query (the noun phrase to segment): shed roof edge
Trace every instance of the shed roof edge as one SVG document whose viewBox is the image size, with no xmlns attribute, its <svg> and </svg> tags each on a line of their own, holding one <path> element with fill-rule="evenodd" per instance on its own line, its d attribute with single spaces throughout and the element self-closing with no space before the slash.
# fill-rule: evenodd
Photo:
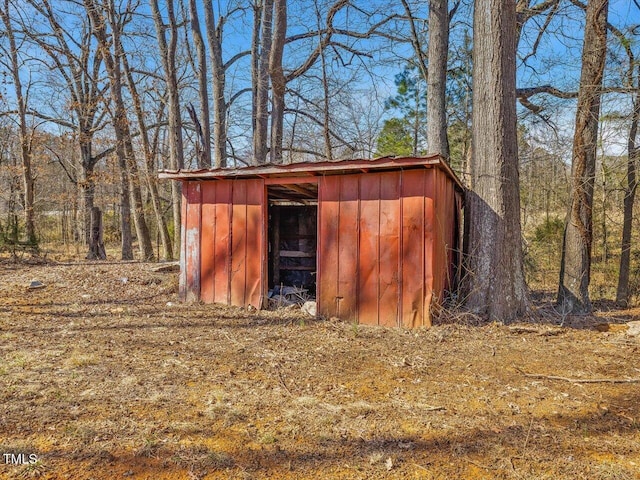
<svg viewBox="0 0 640 480">
<path fill-rule="evenodd" d="M 437 154 L 419 157 L 384 157 L 371 160 L 346 160 L 315 162 L 306 162 L 283 165 L 266 164 L 264 165 L 235 168 L 201 169 L 195 170 L 162 170 L 158 172 L 158 178 L 184 181 L 193 180 L 216 180 L 246 178 L 270 178 L 304 176 L 316 176 L 355 173 L 382 170 L 399 170 L 408 168 L 431 167 L 438 167 L 448 175 L 460 190 L 464 190 L 462 183 L 443 157 Z"/>
</svg>

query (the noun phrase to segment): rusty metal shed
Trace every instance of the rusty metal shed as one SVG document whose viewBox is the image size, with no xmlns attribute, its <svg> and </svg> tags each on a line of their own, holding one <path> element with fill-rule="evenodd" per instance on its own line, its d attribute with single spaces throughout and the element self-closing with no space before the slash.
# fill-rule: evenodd
<svg viewBox="0 0 640 480">
<path fill-rule="evenodd" d="M 366 324 L 413 327 L 430 325 L 433 306 L 440 304 L 455 278 L 459 265 L 458 244 L 463 187 L 448 165 L 438 156 L 415 158 L 388 158 L 274 165 L 229 169 L 163 171 L 160 178 L 182 181 L 182 245 L 180 255 L 180 295 L 182 299 L 260 308 L 266 305 L 268 291 L 286 278 L 297 278 L 314 288 L 320 315 Z"/>
</svg>

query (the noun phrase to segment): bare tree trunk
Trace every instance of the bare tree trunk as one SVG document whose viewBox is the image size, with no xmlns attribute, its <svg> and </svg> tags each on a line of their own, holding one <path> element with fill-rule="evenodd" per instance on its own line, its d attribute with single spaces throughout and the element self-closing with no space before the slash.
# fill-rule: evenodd
<svg viewBox="0 0 640 480">
<path fill-rule="evenodd" d="M 602 233 L 602 252 L 601 259 L 603 263 L 607 264 L 609 256 L 609 244 L 608 239 L 609 235 L 607 221 L 607 208 L 608 186 L 608 182 L 607 180 L 608 174 L 605 162 L 606 160 L 603 155 L 601 168 L 602 172 L 602 195 L 601 199 L 602 211 L 601 225 Z"/>
<path fill-rule="evenodd" d="M 257 68 L 254 104 L 255 102 L 255 128 L 253 134 L 253 155 L 252 164 L 258 165 L 265 163 L 267 156 L 269 111 L 268 107 L 269 93 L 269 61 L 271 48 L 272 36 L 273 0 L 263 0 L 261 22 Z"/>
<path fill-rule="evenodd" d="M 122 62 L 131 95 L 134 108 L 138 121 L 145 160 L 145 166 L 144 173 L 149 187 L 149 191 L 154 212 L 163 249 L 163 260 L 172 260 L 173 258 L 171 241 L 166 222 L 163 215 L 161 206 L 154 166 L 154 157 L 149 139 L 148 132 L 140 99 L 126 56 L 123 53 Z"/>
<path fill-rule="evenodd" d="M 595 177 L 595 165 L 602 80 L 606 57 L 608 0 L 590 0 L 587 5 L 580 85 L 577 107 L 572 159 L 572 183 L 571 202 L 565 225 L 557 303 L 563 313 L 583 314 L 590 313 L 592 309 L 588 289 L 590 281 L 591 254 L 593 237 L 592 226 L 593 193 Z"/>
<path fill-rule="evenodd" d="M 271 137 L 271 145 L 270 158 L 272 163 L 282 163 L 282 151 L 286 84 L 286 80 L 283 69 L 283 55 L 287 26 L 287 9 L 286 0 L 274 0 L 274 19 L 273 38 L 270 55 L 269 63 L 269 67 L 272 89 Z"/>
<path fill-rule="evenodd" d="M 474 12 L 473 89 L 473 139 L 471 173 L 472 190 L 468 192 L 465 218 L 469 221 L 467 271 L 465 280 L 467 305 L 471 310 L 490 319 L 509 322 L 528 309 L 528 295 L 523 268 L 520 217 L 519 179 L 516 124 L 515 67 L 516 46 L 515 41 L 516 13 L 514 0 L 476 0 Z"/>
<path fill-rule="evenodd" d="M 19 136 L 22 166 L 22 175 L 24 199 L 24 210 L 26 241 L 35 247 L 37 243 L 35 224 L 34 199 L 35 201 L 34 190 L 35 181 L 32 171 L 32 158 L 31 139 L 28 130 L 26 115 L 28 110 L 20 75 L 20 67 L 17 44 L 9 10 L 9 0 L 4 0 L 4 4 L 0 12 L 0 16 L 5 28 L 5 33 L 9 43 L 9 50 L 11 70 L 11 74 L 14 85 L 17 103 Z"/>
<path fill-rule="evenodd" d="M 149 0 L 155 25 L 159 49 L 166 80 L 168 96 L 169 141 L 171 165 L 172 169 L 184 169 L 184 152 L 182 132 L 182 124 L 180 108 L 177 76 L 175 64 L 178 34 L 173 0 L 166 1 L 170 35 L 168 45 L 165 34 L 166 27 L 162 19 L 158 5 L 158 0 Z M 181 237 L 180 233 L 181 223 L 181 194 L 179 182 L 171 182 L 173 218 L 174 222 L 174 232 L 173 245 L 179 246 Z"/>
<path fill-rule="evenodd" d="M 200 122 L 202 130 L 202 137 L 203 147 L 202 158 L 199 158 L 200 163 L 199 168 L 207 168 L 211 167 L 211 136 L 209 106 L 209 99 L 207 79 L 207 64 L 205 47 L 203 37 L 201 32 L 196 0 L 189 0 L 190 22 L 191 32 L 195 46 L 198 64 L 197 70 L 199 98 L 200 98 Z M 209 0 L 208 5 L 212 4 Z"/>
<path fill-rule="evenodd" d="M 114 128 L 116 136 L 116 153 L 119 163 L 121 178 L 121 197 L 122 260 L 133 260 L 131 225 L 130 219 L 131 211 L 130 197 L 131 193 L 127 157 L 125 146 L 124 122 L 126 122 L 126 112 L 122 95 L 121 78 L 119 72 L 119 65 L 109 49 L 111 43 L 105 27 L 104 16 L 94 0 L 83 0 L 87 12 L 94 27 L 94 34 L 98 42 L 100 51 L 103 57 L 109 78 L 111 98 L 115 107 L 114 118 Z"/>
<path fill-rule="evenodd" d="M 323 127 L 323 135 L 325 147 L 325 154 L 326 160 L 333 161 L 333 152 L 332 148 L 330 123 L 331 119 L 330 104 L 330 96 L 331 94 L 328 81 L 325 50 L 323 49 L 321 53 L 322 80 L 323 88 L 323 117 L 322 121 Z M 321 29 L 320 20 L 320 13 L 317 11 L 318 19 L 318 29 Z M 293 143 L 295 133 L 295 123 L 291 133 Z"/>
<path fill-rule="evenodd" d="M 626 307 L 629 301 L 630 257 L 631 249 L 631 238 L 634 206 L 636 193 L 638 184 L 636 174 L 637 165 L 640 158 L 640 148 L 636 145 L 636 140 L 638 132 L 638 125 L 640 121 L 640 86 L 637 86 L 638 89 L 633 100 L 633 114 L 627 143 L 628 149 L 628 154 L 625 193 L 623 204 L 623 227 L 621 243 L 621 252 L 619 273 L 616 296 L 616 302 L 620 305 Z M 631 64 L 631 70 L 635 66 Z"/>
<path fill-rule="evenodd" d="M 121 232 L 121 260 L 133 260 L 133 239 L 131 221 L 131 202 L 130 187 L 124 149 L 120 142 L 117 140 L 116 155 L 118 159 L 118 163 L 120 176 L 121 200 L 120 206 L 121 212 L 120 224 Z"/>
<path fill-rule="evenodd" d="M 256 0 L 253 6 L 253 24 L 252 33 L 251 56 L 251 68 L 252 90 L 252 132 L 256 132 L 257 124 L 256 120 L 257 116 L 258 82 L 259 84 L 260 47 L 260 38 L 262 11 L 263 7 L 259 0 Z"/>
<path fill-rule="evenodd" d="M 127 164 L 128 175 L 133 204 L 134 223 L 136 230 L 141 258 L 146 261 L 151 261 L 155 260 L 150 234 L 144 213 L 144 205 L 141 188 L 140 177 L 132 141 L 130 126 L 122 94 L 122 77 L 121 60 L 124 56 L 124 51 L 121 42 L 121 31 L 122 19 L 116 14 L 113 0 L 108 0 L 108 13 L 111 30 L 111 40 L 114 50 L 113 62 L 110 67 L 105 60 L 110 79 L 110 90 L 117 90 L 113 96 L 116 114 L 118 115 L 116 135 L 120 129 L 119 135 L 124 145 L 125 160 Z"/>
<path fill-rule="evenodd" d="M 427 92 L 427 143 L 429 151 L 433 153 L 438 153 L 447 158 L 449 157 L 449 147 L 447 135 L 446 100 L 446 85 L 449 37 L 449 28 L 448 5 L 447 0 L 429 0 L 429 37 L 428 50 L 429 66 Z"/>
<path fill-rule="evenodd" d="M 30 6 L 44 18 L 50 29 L 50 34 L 44 34 L 44 30 L 34 31 L 26 27 L 31 39 L 46 53 L 60 75 L 66 82 L 65 86 L 69 94 L 71 111 L 75 114 L 75 123 L 72 116 L 63 115 L 59 118 L 50 120 L 64 127 L 75 130 L 80 151 L 79 178 L 75 178 L 67 172 L 70 179 L 75 182 L 80 182 L 83 200 L 83 225 L 81 239 L 85 245 L 89 245 L 91 214 L 94 204 L 95 188 L 94 169 L 99 160 L 112 151 L 110 147 L 94 157 L 93 150 L 93 136 L 102 123 L 102 117 L 105 111 L 100 109 L 104 96 L 104 90 L 100 84 L 101 80 L 102 58 L 96 51 L 91 41 L 93 35 L 91 23 L 83 18 L 76 35 L 72 39 L 58 19 L 67 15 L 53 8 L 50 0 L 27 0 Z"/>
<path fill-rule="evenodd" d="M 89 252 L 85 258 L 95 260 L 106 260 L 106 253 L 103 241 L 103 234 L 102 213 L 99 208 L 94 206 L 91 212 L 91 228 L 89 246 Z"/>
<path fill-rule="evenodd" d="M 227 106 L 225 98 L 226 70 L 222 57 L 222 23 L 216 23 L 212 0 L 205 1 L 205 21 L 211 61 L 212 67 L 212 78 L 213 100 L 214 115 L 213 134 L 213 144 L 214 154 L 213 161 L 215 168 L 226 167 L 227 153 L 226 149 L 227 137 L 227 129 L 226 124 Z"/>
</svg>

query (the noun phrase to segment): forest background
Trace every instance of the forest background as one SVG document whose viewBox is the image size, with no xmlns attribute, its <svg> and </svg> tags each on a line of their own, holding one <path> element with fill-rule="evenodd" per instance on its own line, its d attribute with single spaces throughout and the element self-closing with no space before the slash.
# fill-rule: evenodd
<svg viewBox="0 0 640 480">
<path fill-rule="evenodd" d="M 444 122 L 451 164 L 466 186 L 472 186 L 473 157 L 472 146 L 474 32 L 472 0 L 438 1 L 283 0 L 229 1 L 2 0 L 0 7 L 0 248 L 17 256 L 28 250 L 80 256 L 100 256 L 90 246 L 92 208 L 99 207 L 103 214 L 104 238 L 109 254 L 122 259 L 174 259 L 179 249 L 180 193 L 175 182 L 157 182 L 158 169 L 246 166 L 253 164 L 445 153 L 429 143 L 428 93 L 438 62 L 445 65 Z M 637 1 L 521 0 L 516 3 L 516 58 L 517 136 L 519 177 L 506 179 L 519 185 L 523 254 L 527 284 L 534 290 L 557 292 L 567 214 L 574 194 L 572 171 L 576 156 L 574 136 L 585 51 L 588 9 L 604 11 L 606 48 L 602 84 L 597 86 L 595 162 L 587 181 L 593 184 L 589 254 L 592 263 L 590 297 L 613 300 L 624 305 L 637 303 L 640 292 L 640 229 L 634 211 L 638 160 L 637 129 L 640 116 L 640 66 L 639 62 L 640 6 Z M 432 52 L 429 31 L 436 5 L 446 8 L 446 48 L 436 55 Z"/>
</svg>

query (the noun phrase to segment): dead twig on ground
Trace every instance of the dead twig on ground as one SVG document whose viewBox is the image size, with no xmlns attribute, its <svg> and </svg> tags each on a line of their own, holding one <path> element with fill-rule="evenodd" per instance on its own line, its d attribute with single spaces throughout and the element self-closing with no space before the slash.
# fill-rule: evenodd
<svg viewBox="0 0 640 480">
<path fill-rule="evenodd" d="M 610 383 L 614 384 L 627 383 L 640 383 L 640 378 L 583 378 L 585 379 L 567 377 L 552 375 L 548 375 L 533 373 L 528 373 L 516 367 L 517 371 L 526 377 L 533 378 L 561 381 L 572 383 Z"/>
<path fill-rule="evenodd" d="M 276 371 L 280 382 L 282 386 L 290 396 L 294 396 L 290 390 L 287 386 L 282 375 L 281 371 L 277 368 L 276 367 Z"/>
</svg>

